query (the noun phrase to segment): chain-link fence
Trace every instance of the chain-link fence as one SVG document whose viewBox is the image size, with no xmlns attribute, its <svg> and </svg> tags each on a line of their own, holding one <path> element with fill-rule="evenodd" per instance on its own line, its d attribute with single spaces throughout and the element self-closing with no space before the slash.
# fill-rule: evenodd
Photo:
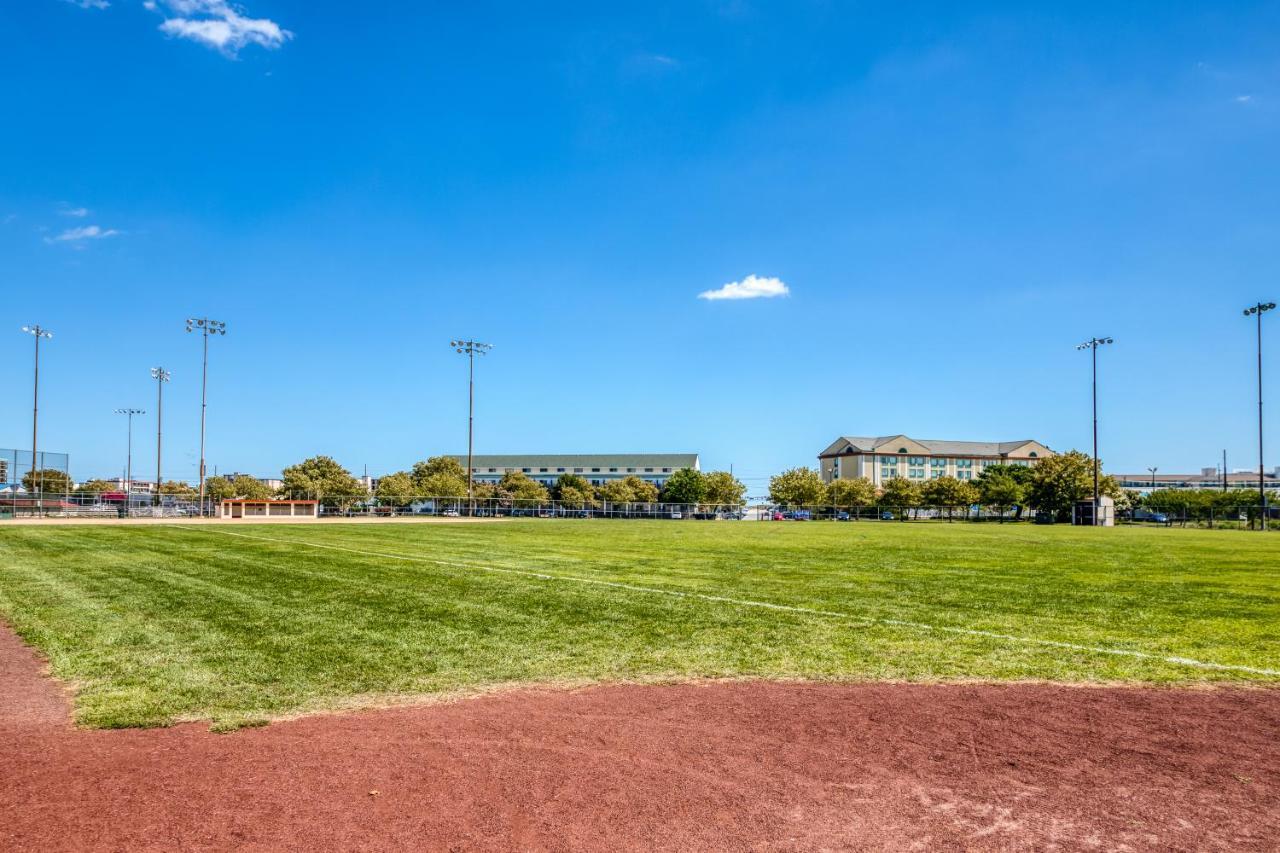
<svg viewBox="0 0 1280 853">
<path fill-rule="evenodd" d="M 1174 527 L 1188 527 L 1255 530 L 1263 528 L 1280 530 L 1280 506 L 1243 505 L 1223 507 L 1194 507 L 1182 506 L 1172 507 L 1146 506 L 1117 513 L 1117 524 Z"/>
</svg>

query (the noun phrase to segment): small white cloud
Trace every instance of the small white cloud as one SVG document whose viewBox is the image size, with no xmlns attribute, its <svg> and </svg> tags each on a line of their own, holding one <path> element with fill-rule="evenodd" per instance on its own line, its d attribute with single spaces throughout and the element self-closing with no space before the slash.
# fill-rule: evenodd
<svg viewBox="0 0 1280 853">
<path fill-rule="evenodd" d="M 1236 95 L 1234 99 L 1235 103 L 1246 104 L 1253 102 L 1253 95 L 1249 94 Z"/>
<path fill-rule="evenodd" d="M 698 298 L 708 300 L 731 300 L 779 297 L 789 295 L 790 291 L 787 285 L 776 277 L 759 277 L 755 275 L 749 275 L 740 281 L 727 283 L 718 289 L 705 291 L 698 294 Z"/>
<path fill-rule="evenodd" d="M 74 244 L 86 241 L 113 237 L 122 233 L 115 229 L 104 229 L 96 225 L 91 225 L 67 229 L 53 237 L 46 237 L 45 242 L 49 244 L 66 243 Z"/>
<path fill-rule="evenodd" d="M 67 0 L 65 1 L 84 9 L 107 9 L 111 4 L 105 0 Z"/>
<path fill-rule="evenodd" d="M 166 16 L 160 27 L 161 31 L 173 37 L 193 40 L 232 56 L 250 43 L 270 49 L 279 47 L 294 35 L 273 21 L 248 17 L 242 8 L 225 0 L 147 0 L 143 6 Z"/>
<path fill-rule="evenodd" d="M 83 218 L 89 215 L 90 211 L 84 207 L 72 207 L 64 206 L 58 210 L 61 215 L 79 218 Z"/>
</svg>

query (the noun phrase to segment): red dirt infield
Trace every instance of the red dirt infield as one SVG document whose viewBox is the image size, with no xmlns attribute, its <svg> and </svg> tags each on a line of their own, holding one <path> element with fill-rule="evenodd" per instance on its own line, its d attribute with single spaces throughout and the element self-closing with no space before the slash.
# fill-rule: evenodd
<svg viewBox="0 0 1280 853">
<path fill-rule="evenodd" d="M 61 690 L 44 676 L 37 656 L 0 625 L 0 850 L 241 849 L 621 850 L 964 849 L 1278 849 L 1280 841 L 1280 691 L 1090 688 L 1043 685 L 928 685 L 732 682 L 515 691 L 445 704 L 305 718 L 227 734 L 212 734 L 204 724 L 150 730 L 96 731 L 72 729 Z"/>
</svg>

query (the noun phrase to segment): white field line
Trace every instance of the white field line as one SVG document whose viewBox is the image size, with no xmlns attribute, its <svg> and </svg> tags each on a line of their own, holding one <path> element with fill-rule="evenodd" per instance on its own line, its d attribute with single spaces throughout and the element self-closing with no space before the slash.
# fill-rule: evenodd
<svg viewBox="0 0 1280 853">
<path fill-rule="evenodd" d="M 356 555 L 521 576 L 543 580 L 569 582 L 600 586 L 635 592 L 698 600 L 830 618 L 851 622 L 861 626 L 875 625 L 993 639 L 1015 644 L 1030 645 L 1096 654 L 1126 657 L 1207 670 L 1236 672 L 1266 676 L 1280 676 L 1280 670 L 1219 663 L 1178 656 L 1165 656 L 1147 652 L 1088 645 L 1007 634 L 979 629 L 936 625 L 913 621 L 853 615 L 848 613 L 699 593 L 640 586 L 586 577 L 547 573 L 373 551 L 307 541 L 248 535 L 231 531 L 173 525 L 181 529 L 219 534 L 252 540 L 351 553 Z"/>
</svg>

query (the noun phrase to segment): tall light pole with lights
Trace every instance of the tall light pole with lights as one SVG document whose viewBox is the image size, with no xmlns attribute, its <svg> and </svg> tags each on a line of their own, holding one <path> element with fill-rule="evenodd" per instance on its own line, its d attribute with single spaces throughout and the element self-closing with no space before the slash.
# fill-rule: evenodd
<svg viewBox="0 0 1280 853">
<path fill-rule="evenodd" d="M 114 413 L 127 415 L 127 456 L 125 482 L 126 508 L 130 499 L 132 479 L 131 469 L 132 447 L 132 416 L 137 415 L 145 414 L 144 410 L 132 408 L 124 408 L 120 409 L 116 409 Z"/>
<path fill-rule="evenodd" d="M 1099 488 L 1098 431 L 1097 398 L 1097 351 L 1100 346 L 1114 343 L 1111 337 L 1101 338 L 1096 337 L 1077 346 L 1077 350 L 1091 349 L 1092 357 L 1092 389 L 1093 423 L 1093 498 L 1092 525 L 1098 525 L 1098 520 L 1100 499 Z"/>
<path fill-rule="evenodd" d="M 469 412 L 468 435 L 467 478 L 467 493 L 469 502 L 473 501 L 473 437 L 474 415 L 474 363 L 476 354 L 484 355 L 494 347 L 490 344 L 471 340 L 450 340 L 450 346 L 454 348 L 457 353 L 468 355 L 469 363 Z"/>
<path fill-rule="evenodd" d="M 1158 470 L 1158 467 L 1148 467 L 1147 469 L 1151 475 L 1151 487 L 1153 493 L 1156 489 L 1156 474 Z"/>
<path fill-rule="evenodd" d="M 1260 497 L 1261 511 L 1261 529 L 1266 530 L 1268 508 L 1265 487 L 1265 472 L 1263 452 L 1263 428 L 1262 333 L 1261 320 L 1264 313 L 1276 308 L 1276 302 L 1264 303 L 1260 302 L 1243 310 L 1245 316 L 1257 316 L 1257 368 L 1258 390 L 1258 418 L 1259 478 L 1258 484 Z"/>
<path fill-rule="evenodd" d="M 200 436 L 199 482 L 199 504 L 201 515 L 205 513 L 205 447 L 207 396 L 208 341 L 211 334 L 226 336 L 226 323 L 207 318 L 187 318 L 186 323 L 186 332 L 191 333 L 197 331 L 201 333 L 203 340 L 202 383 L 202 398 Z"/>
<path fill-rule="evenodd" d="M 41 339 L 50 339 L 54 336 L 52 332 L 36 324 L 22 327 L 23 332 L 33 335 L 35 340 L 34 374 L 33 409 L 33 426 L 31 472 L 31 490 L 37 490 L 37 451 L 38 401 L 39 379 L 39 351 Z"/>
<path fill-rule="evenodd" d="M 160 505 L 162 443 L 162 396 L 164 384 L 171 380 L 171 373 L 162 367 L 155 367 L 150 370 L 151 377 L 157 381 L 157 431 L 156 488 L 154 500 L 154 505 Z"/>
</svg>

